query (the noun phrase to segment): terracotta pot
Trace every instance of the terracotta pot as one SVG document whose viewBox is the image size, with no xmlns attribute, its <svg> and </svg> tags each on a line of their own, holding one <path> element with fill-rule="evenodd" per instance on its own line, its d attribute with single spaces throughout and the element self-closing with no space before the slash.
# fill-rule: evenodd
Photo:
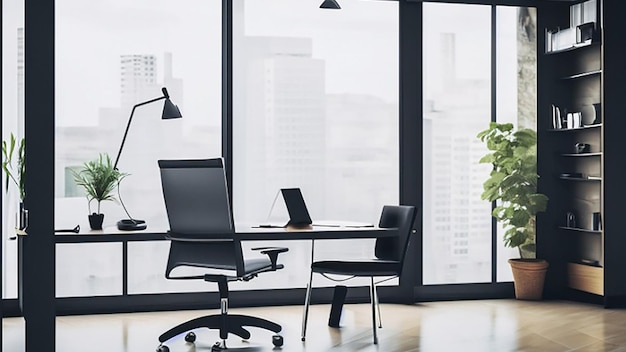
<svg viewBox="0 0 626 352">
<path fill-rule="evenodd" d="M 515 293 L 517 299 L 524 300 L 538 300 L 542 299 L 545 276 L 547 270 L 549 266 L 548 262 L 542 259 L 509 259 L 508 261 L 511 267 L 514 279 Z"/>
<path fill-rule="evenodd" d="M 103 221 L 104 217 L 104 214 L 100 213 L 100 214 L 93 213 L 90 215 L 88 215 L 89 222 L 90 224 L 90 228 L 93 230 L 101 230 L 102 228 Z"/>
</svg>

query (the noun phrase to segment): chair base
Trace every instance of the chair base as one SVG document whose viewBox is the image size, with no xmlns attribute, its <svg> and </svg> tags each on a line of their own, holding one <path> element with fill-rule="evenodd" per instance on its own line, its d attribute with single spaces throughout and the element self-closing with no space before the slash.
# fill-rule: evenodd
<svg viewBox="0 0 626 352">
<path fill-rule="evenodd" d="M 217 314 L 219 315 L 202 316 L 180 324 L 172 328 L 159 336 L 158 340 L 162 343 L 178 335 L 197 328 L 207 328 L 220 330 L 220 338 L 225 339 L 228 333 L 236 335 L 246 340 L 250 338 L 251 334 L 245 327 L 256 327 L 268 330 L 277 333 L 283 330 L 281 326 L 268 320 L 252 316 L 231 314 L 225 315 Z"/>
</svg>

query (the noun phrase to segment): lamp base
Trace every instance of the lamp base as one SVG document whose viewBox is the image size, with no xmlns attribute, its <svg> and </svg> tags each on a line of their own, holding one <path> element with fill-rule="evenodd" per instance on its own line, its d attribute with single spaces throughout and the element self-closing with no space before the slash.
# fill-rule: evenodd
<svg viewBox="0 0 626 352">
<path fill-rule="evenodd" d="M 132 219 L 122 219 L 117 222 L 117 228 L 120 230 L 127 231 L 131 231 L 144 230 L 147 228 L 147 224 L 144 220 Z"/>
</svg>

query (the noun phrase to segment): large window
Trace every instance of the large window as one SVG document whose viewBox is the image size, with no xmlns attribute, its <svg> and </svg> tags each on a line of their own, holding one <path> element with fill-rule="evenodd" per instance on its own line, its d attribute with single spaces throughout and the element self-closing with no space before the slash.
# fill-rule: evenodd
<svg viewBox="0 0 626 352">
<path fill-rule="evenodd" d="M 491 203 L 480 199 L 483 189 L 482 185 L 491 169 L 489 165 L 477 163 L 488 150 L 476 137 L 478 132 L 487 128 L 494 110 L 497 122 L 511 122 L 523 127 L 536 129 L 536 37 L 534 9 L 511 7 L 496 7 L 496 37 L 492 38 L 492 7 L 483 5 L 424 3 L 424 224 L 424 265 L 423 284 L 441 284 L 491 282 L 493 269 L 496 268 L 498 281 L 510 280 L 511 276 L 506 259 L 516 256 L 516 252 L 502 246 L 502 230 L 498 229 L 496 238 L 497 262 L 492 263 L 492 228 Z M 492 61 L 492 39 L 496 42 L 495 61 Z M 494 79 L 496 102 L 492 101 Z M 496 76 L 492 75 L 494 64 Z"/>
<path fill-rule="evenodd" d="M 143 0 L 108 0 L 102 1 L 56 0 L 56 187 L 56 228 L 71 228 L 77 224 L 89 229 L 87 217 L 89 211 L 83 190 L 75 185 L 71 171 L 105 152 L 115 159 L 133 105 L 161 96 L 161 87 L 167 87 L 173 102 L 181 108 L 183 119 L 161 121 L 162 101 L 137 108 L 118 166 L 121 171 L 131 174 L 121 182 L 119 191 L 125 206 L 134 218 L 147 220 L 148 231 L 167 229 L 167 220 L 161 190 L 157 160 L 171 158 L 205 158 L 221 156 L 221 1 L 190 0 L 182 2 Z M 120 266 L 121 247 L 102 244 L 57 246 L 57 294 L 65 296 L 121 293 L 121 270 L 111 270 Z M 141 260 L 130 260 L 131 272 L 141 271 L 144 275 L 130 277 L 129 290 L 139 292 L 158 292 L 162 284 L 166 257 L 158 243 L 140 243 L 128 253 L 140 255 Z M 120 204 L 103 202 L 104 227 L 114 227 L 119 219 L 128 218 Z M 95 211 L 95 203 L 90 211 Z"/>
<path fill-rule="evenodd" d="M 509 122 L 520 128 L 527 128 L 536 130 L 537 122 L 537 44 L 536 21 L 536 9 L 499 6 L 496 10 L 496 66 L 497 70 L 496 85 L 496 115 L 499 122 Z M 503 242 L 504 231 L 499 225 L 496 240 L 498 248 L 497 253 L 497 281 L 512 281 L 512 274 L 507 259 L 519 257 L 517 249 L 505 248 Z"/>
<path fill-rule="evenodd" d="M 342 3 L 342 11 L 319 9 L 320 1 L 238 0 L 233 2 L 233 161 L 234 216 L 238 223 L 257 224 L 266 220 L 274 198 L 280 188 L 291 187 L 301 188 L 313 220 L 347 220 L 377 223 L 383 204 L 397 204 L 399 199 L 398 178 L 398 3 L 385 1 L 354 1 Z M 272 287 L 302 287 L 306 280 L 301 274 L 308 271 L 311 242 L 286 242 L 291 251 L 285 255 L 285 273 L 276 276 Z M 327 257 L 360 257 L 372 255 L 373 242 L 369 241 L 315 241 L 316 259 Z M 277 205 L 272 216 L 282 209 Z"/>
<path fill-rule="evenodd" d="M 398 1 L 352 1 L 343 3 L 340 11 L 319 9 L 319 0 L 233 0 L 233 113 L 232 188 L 235 223 L 253 225 L 285 217 L 284 205 L 271 206 L 280 188 L 301 187 L 314 222 L 343 220 L 376 223 L 383 204 L 399 204 L 399 42 Z M 175 3 L 161 0 L 105 1 L 56 0 L 56 160 L 56 228 L 89 227 L 86 215 L 90 212 L 83 191 L 73 182 L 72 171 L 104 152 L 115 158 L 133 105 L 160 96 L 160 87 L 167 87 L 174 102 L 179 105 L 184 116 L 182 120 L 160 121 L 161 102 L 137 108 L 118 167 L 130 175 L 121 184 L 120 193 L 131 216 L 148 221 L 148 230 L 163 231 L 167 224 L 156 160 L 168 158 L 207 158 L 221 155 L 222 1 L 191 0 Z M 501 229 L 492 234 L 491 204 L 480 199 L 482 184 L 491 168 L 477 163 L 486 150 L 475 135 L 495 116 L 499 122 L 513 122 L 520 127 L 536 128 L 536 16 L 535 9 L 434 2 L 423 2 L 423 101 L 423 284 L 491 282 L 494 268 L 499 282 L 512 279 L 506 260 L 517 253 L 502 246 Z M 57 295 L 62 296 L 116 295 L 122 292 L 121 245 L 91 243 L 57 245 Z M 3 140 L 12 132 L 23 136 L 23 2 L 3 1 Z M 129 244 L 128 292 L 132 294 L 208 289 L 201 283 L 171 283 L 163 278 L 168 243 L 159 241 Z M 234 289 L 303 287 L 312 245 L 310 241 L 286 241 L 291 250 L 282 257 L 287 267 L 271 280 L 254 281 Z M 16 241 L 8 241 L 17 202 L 15 189 L 3 198 L 3 298 L 17 297 Z M 316 259 L 371 257 L 373 240 L 315 241 Z M 114 227 L 117 220 L 128 217 L 120 203 L 104 202 L 105 227 Z M 329 284 L 317 276 L 315 286 Z"/>
<path fill-rule="evenodd" d="M 24 40 L 23 30 L 24 26 L 24 1 L 11 0 L 2 2 L 2 141 L 9 141 L 12 132 L 19 141 L 24 135 Z M 17 241 L 9 238 L 15 238 L 15 222 L 17 210 L 19 206 L 19 189 L 10 182 L 8 192 L 5 192 L 6 175 L 2 171 L 2 235 L 0 239 L 2 243 L 1 262 L 2 298 L 17 298 Z"/>
<path fill-rule="evenodd" d="M 491 63 L 490 56 L 491 28 L 490 24 L 491 6 L 424 3 L 424 210 L 424 265 L 423 280 L 424 284 L 487 282 L 491 281 L 491 232 L 490 203 L 481 201 L 482 183 L 489 171 L 489 166 L 477 164 L 480 158 L 487 150 L 476 137 L 477 133 L 487 127 L 491 117 Z"/>
</svg>

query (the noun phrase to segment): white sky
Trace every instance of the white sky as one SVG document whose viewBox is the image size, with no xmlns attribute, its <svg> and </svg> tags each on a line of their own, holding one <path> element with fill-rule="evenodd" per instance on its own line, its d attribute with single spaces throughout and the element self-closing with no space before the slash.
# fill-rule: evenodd
<svg viewBox="0 0 626 352">
<path fill-rule="evenodd" d="M 174 76 L 184 80 L 184 103 L 187 121 L 213 121 L 219 124 L 221 108 L 221 0 L 183 0 L 177 1 L 155 0 L 56 0 L 56 33 L 57 125 L 92 124 L 96 122 L 98 108 L 119 106 L 119 56 L 125 54 L 155 54 L 161 67 L 164 52 L 173 52 Z M 326 61 L 326 93 L 345 93 L 370 94 L 395 103 L 398 98 L 398 3 L 393 1 L 371 1 L 339 0 L 343 10 L 336 11 L 319 9 L 320 0 L 251 0 L 245 2 L 247 35 L 301 36 L 313 38 L 313 56 Z M 437 85 L 436 80 L 431 81 L 432 73 L 440 71 L 440 50 L 437 45 L 441 33 L 456 32 L 456 54 L 464 59 L 456 62 L 456 71 L 460 78 L 482 78 L 489 69 L 489 6 L 426 3 L 424 17 L 426 85 Z M 11 77 L 15 53 L 15 28 L 22 25 L 21 14 L 16 5 L 19 1 L 3 1 L 4 77 Z M 12 92 L 11 82 L 3 82 L 5 92 Z M 14 114 L 14 109 L 7 105 L 4 114 Z M 12 101 L 10 94 L 5 100 Z"/>
</svg>

